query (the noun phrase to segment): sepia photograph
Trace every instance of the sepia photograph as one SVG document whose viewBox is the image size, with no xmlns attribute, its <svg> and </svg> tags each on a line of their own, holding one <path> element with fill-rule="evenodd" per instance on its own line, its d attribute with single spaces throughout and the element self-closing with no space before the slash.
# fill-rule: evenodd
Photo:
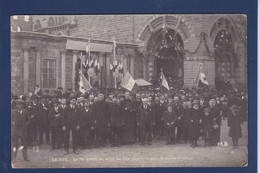
<svg viewBox="0 0 260 173">
<path fill-rule="evenodd" d="M 11 123 L 11 148 L 11 168 L 118 168 L 141 167 L 248 167 L 248 118 L 248 79 L 247 16 L 243 14 L 111 14 L 101 15 L 11 15 L 10 21 Z"/>
</svg>

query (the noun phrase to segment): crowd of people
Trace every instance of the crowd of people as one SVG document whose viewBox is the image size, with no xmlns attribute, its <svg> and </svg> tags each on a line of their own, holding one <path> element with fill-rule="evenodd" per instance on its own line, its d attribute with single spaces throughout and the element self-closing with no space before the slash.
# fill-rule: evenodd
<svg viewBox="0 0 260 173">
<path fill-rule="evenodd" d="M 27 146 L 39 146 L 45 143 L 49 145 L 51 150 L 64 149 L 66 155 L 70 153 L 69 148 L 72 148 L 73 154 L 79 154 L 80 150 L 111 145 L 111 147 L 117 147 L 130 144 L 151 145 L 155 140 L 164 141 L 168 145 L 172 145 L 178 143 L 190 143 L 192 147 L 198 147 L 197 141 L 201 136 L 204 141 L 204 146 L 216 146 L 220 141 L 221 120 L 228 118 L 229 136 L 232 137 L 233 146 L 238 146 L 238 139 L 242 136 L 241 125 L 247 118 L 247 93 L 237 91 L 221 92 L 215 89 L 203 88 L 180 89 L 172 90 L 167 93 L 157 90 L 150 90 L 133 93 L 125 90 L 95 91 L 91 91 L 84 94 L 73 92 L 71 88 L 64 92 L 60 86 L 55 92 L 45 91 L 41 91 L 37 85 L 35 92 L 20 96 L 12 95 L 12 100 L 11 104 L 12 110 L 11 116 L 12 126 L 12 159 L 15 160 L 19 146 L 19 139 L 21 142 L 24 160 L 28 160 L 27 151 Z"/>
</svg>

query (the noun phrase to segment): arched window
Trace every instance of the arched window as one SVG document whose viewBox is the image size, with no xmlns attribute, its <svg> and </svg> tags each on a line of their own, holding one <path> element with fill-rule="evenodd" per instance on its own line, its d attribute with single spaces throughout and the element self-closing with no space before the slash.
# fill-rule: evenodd
<svg viewBox="0 0 260 173">
<path fill-rule="evenodd" d="M 37 20 L 34 24 L 34 30 L 42 29 L 41 28 L 41 24 L 39 20 Z"/>
<path fill-rule="evenodd" d="M 48 21 L 48 26 L 54 26 L 55 25 L 53 17 L 50 17 Z"/>
<path fill-rule="evenodd" d="M 230 21 L 226 18 L 220 18 L 215 23 L 212 28 L 210 36 L 214 39 L 214 45 L 215 51 L 214 51 L 216 59 L 216 86 L 218 82 L 225 81 L 230 81 L 235 78 L 234 77 L 234 62 L 235 58 L 234 49 L 234 45 L 235 36 L 234 29 Z"/>
<path fill-rule="evenodd" d="M 22 30 L 22 29 L 19 25 L 17 28 L 17 32 L 21 32 Z"/>
<path fill-rule="evenodd" d="M 13 16 L 14 21 L 15 20 L 18 20 L 18 16 Z"/>
</svg>

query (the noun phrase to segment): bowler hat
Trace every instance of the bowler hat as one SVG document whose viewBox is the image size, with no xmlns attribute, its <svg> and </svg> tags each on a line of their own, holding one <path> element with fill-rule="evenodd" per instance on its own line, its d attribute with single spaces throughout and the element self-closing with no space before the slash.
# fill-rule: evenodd
<svg viewBox="0 0 260 173">
<path fill-rule="evenodd" d="M 21 99 L 17 99 L 19 100 L 16 100 L 16 104 L 18 105 L 22 105 L 26 103 Z"/>
</svg>

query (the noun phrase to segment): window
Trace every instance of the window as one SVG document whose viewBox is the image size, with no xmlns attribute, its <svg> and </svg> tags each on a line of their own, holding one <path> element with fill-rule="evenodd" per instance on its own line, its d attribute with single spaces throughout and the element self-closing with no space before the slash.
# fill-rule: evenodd
<svg viewBox="0 0 260 173">
<path fill-rule="evenodd" d="M 26 15 L 24 17 L 24 21 L 29 22 L 30 18 L 30 16 Z"/>
<path fill-rule="evenodd" d="M 21 32 L 22 30 L 22 29 L 19 25 L 17 28 L 17 32 Z"/>
<path fill-rule="evenodd" d="M 43 62 L 42 74 L 43 80 L 43 88 L 56 88 L 56 60 L 44 59 Z"/>
<path fill-rule="evenodd" d="M 11 31 L 14 31 L 14 29 L 12 25 L 11 27 Z"/>
<path fill-rule="evenodd" d="M 18 16 L 13 16 L 14 21 L 15 20 L 18 20 Z"/>
</svg>

